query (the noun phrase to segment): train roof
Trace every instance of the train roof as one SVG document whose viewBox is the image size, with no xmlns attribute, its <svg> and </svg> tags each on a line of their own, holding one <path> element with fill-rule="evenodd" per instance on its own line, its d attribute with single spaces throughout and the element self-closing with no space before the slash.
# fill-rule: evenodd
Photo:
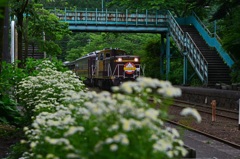
<svg viewBox="0 0 240 159">
<path fill-rule="evenodd" d="M 73 61 L 68 61 L 64 62 L 64 65 L 68 65 L 75 64 L 73 63 L 79 60 L 87 58 L 92 56 L 93 57 L 98 56 L 96 55 L 100 52 L 103 52 L 109 50 L 117 50 L 121 51 L 126 52 L 126 51 L 119 48 L 104 48 L 104 49 L 91 52 Z"/>
</svg>

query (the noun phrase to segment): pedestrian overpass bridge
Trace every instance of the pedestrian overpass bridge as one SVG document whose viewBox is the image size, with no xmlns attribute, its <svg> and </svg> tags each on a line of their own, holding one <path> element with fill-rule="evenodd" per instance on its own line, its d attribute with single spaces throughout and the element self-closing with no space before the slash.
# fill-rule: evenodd
<svg viewBox="0 0 240 159">
<path fill-rule="evenodd" d="M 60 20 L 69 24 L 69 29 L 74 32 L 124 32 L 147 33 L 160 33 L 161 35 L 162 48 L 160 48 L 161 56 L 161 74 L 163 71 L 163 58 L 166 57 L 166 74 L 167 80 L 170 69 L 170 36 L 174 40 L 180 51 L 183 57 L 184 63 L 184 74 L 183 81 L 185 85 L 188 81 L 187 68 L 187 60 L 191 64 L 196 73 L 203 83 L 205 85 L 216 83 L 217 80 L 228 84 L 229 78 L 225 79 L 221 77 L 224 73 L 229 76 L 229 74 L 226 70 L 225 65 L 229 68 L 233 65 L 234 62 L 228 54 L 224 50 L 221 45 L 217 36 L 212 37 L 211 33 L 206 28 L 197 16 L 194 14 L 188 17 L 182 18 L 175 18 L 168 10 L 160 11 L 124 10 L 125 11 L 115 10 L 100 10 L 96 9 L 92 10 L 86 8 L 81 10 L 76 9 L 70 10 L 66 9 L 55 9 L 51 10 Z M 195 28 L 198 34 L 200 34 L 203 39 L 199 42 L 196 38 L 193 37 L 195 33 L 191 34 L 192 28 L 186 27 L 184 26 L 191 26 Z M 213 48 L 217 51 L 214 56 L 209 57 L 210 53 L 205 51 L 206 49 L 210 49 Z M 215 65 L 216 61 L 211 59 L 215 56 L 221 56 L 220 65 Z M 216 74 L 212 68 L 218 68 L 223 66 L 222 72 L 218 70 Z M 202 48 L 201 44 L 206 42 L 209 45 Z"/>
<path fill-rule="evenodd" d="M 81 11 L 75 10 L 66 10 L 65 8 L 64 12 L 57 12 L 60 10 L 55 10 L 54 13 L 58 16 L 60 20 L 69 23 L 69 29 L 73 31 L 81 31 L 92 32 L 90 31 L 96 32 L 100 31 L 101 32 L 143 32 L 155 33 L 168 32 L 168 11 L 158 11 L 154 12 L 146 11 L 141 11 L 135 10 L 134 12 L 128 10 L 122 11 L 114 10 L 116 11 L 100 10 L 102 11 L 96 10 L 90 10 L 86 9 Z"/>
</svg>

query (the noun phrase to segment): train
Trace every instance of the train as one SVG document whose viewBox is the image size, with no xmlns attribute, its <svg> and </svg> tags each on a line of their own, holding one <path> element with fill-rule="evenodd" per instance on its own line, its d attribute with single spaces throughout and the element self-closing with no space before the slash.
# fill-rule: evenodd
<svg viewBox="0 0 240 159">
<path fill-rule="evenodd" d="M 91 52 L 84 56 L 73 61 L 65 62 L 64 65 L 73 71 L 79 78 L 83 78 L 86 85 L 93 86 L 105 89 L 111 89 L 112 86 L 118 86 L 122 83 L 126 81 L 133 81 L 142 75 L 141 70 L 141 65 L 139 56 L 129 54 L 124 50 L 117 48 L 107 48 Z"/>
</svg>

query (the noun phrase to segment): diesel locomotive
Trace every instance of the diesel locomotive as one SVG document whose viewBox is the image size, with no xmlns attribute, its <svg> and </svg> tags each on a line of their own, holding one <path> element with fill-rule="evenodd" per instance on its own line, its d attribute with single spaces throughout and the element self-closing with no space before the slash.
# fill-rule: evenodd
<svg viewBox="0 0 240 159">
<path fill-rule="evenodd" d="M 95 86 L 106 89 L 110 89 L 112 85 L 113 87 L 121 84 L 122 82 L 130 80 L 134 80 L 140 76 L 141 72 L 140 68 L 141 68 L 140 60 L 140 56 L 131 55 L 127 54 L 127 52 L 121 49 L 116 48 L 114 49 L 106 48 L 106 49 L 95 51 L 88 54 L 80 58 L 70 62 L 65 62 L 65 65 L 76 73 L 80 78 L 84 78 L 84 83 L 91 86 Z"/>
</svg>

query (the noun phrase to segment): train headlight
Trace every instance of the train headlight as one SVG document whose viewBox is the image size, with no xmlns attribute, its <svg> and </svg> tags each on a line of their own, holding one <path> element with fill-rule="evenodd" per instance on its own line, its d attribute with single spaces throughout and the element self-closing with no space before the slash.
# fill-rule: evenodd
<svg viewBox="0 0 240 159">
<path fill-rule="evenodd" d="M 118 58 L 117 61 L 118 62 L 122 62 L 122 58 Z"/>
<path fill-rule="evenodd" d="M 134 60 L 134 62 L 138 62 L 139 60 L 139 59 L 135 57 Z"/>
</svg>

